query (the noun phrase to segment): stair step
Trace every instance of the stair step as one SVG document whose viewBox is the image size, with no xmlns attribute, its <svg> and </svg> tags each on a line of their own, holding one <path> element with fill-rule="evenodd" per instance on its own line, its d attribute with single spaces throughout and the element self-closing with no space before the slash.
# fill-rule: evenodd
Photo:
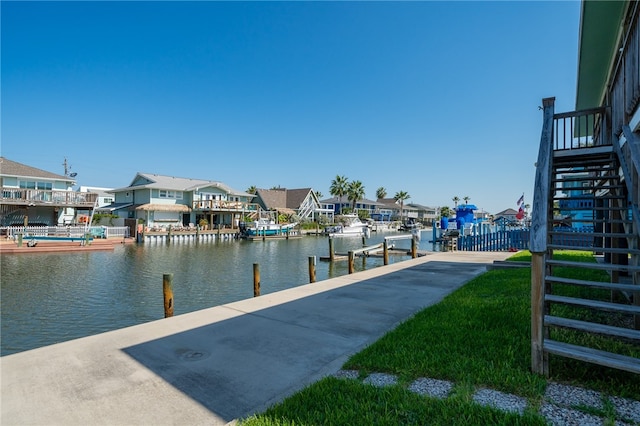
<svg viewBox="0 0 640 426">
<path fill-rule="evenodd" d="M 546 261 L 546 264 L 551 266 L 570 267 L 592 269 L 602 270 L 609 271 L 617 271 L 640 272 L 640 266 L 626 265 L 613 264 L 607 263 L 585 262 L 580 262 L 557 260 L 550 260 L 552 259 Z"/>
<path fill-rule="evenodd" d="M 628 356 L 616 354 L 595 349 L 583 347 L 566 343 L 545 339 L 543 343 L 543 348 L 546 352 L 566 357 L 604 366 L 622 370 L 638 374 L 640 374 L 640 359 Z"/>
<path fill-rule="evenodd" d="M 569 278 L 559 277 L 549 275 L 544 278 L 546 282 L 574 285 L 589 287 L 602 288 L 606 289 L 624 291 L 631 292 L 635 292 L 640 291 L 640 285 L 627 284 L 621 283 L 602 282 L 594 281 L 573 279 Z"/>
<path fill-rule="evenodd" d="M 565 231 L 550 231 L 548 235 L 555 236 L 578 236 L 600 238 L 624 238 L 631 237 L 631 235 L 626 233 L 619 233 L 593 232 L 583 232 L 575 231 L 577 232 Z"/>
<path fill-rule="evenodd" d="M 590 176 L 585 176 L 567 177 L 563 176 L 562 178 L 553 178 L 550 180 L 554 183 L 567 182 L 589 182 L 606 181 L 613 180 L 618 181 L 619 177 L 616 173 L 616 175 L 595 176 L 589 175 Z"/>
<path fill-rule="evenodd" d="M 593 333 L 609 335 L 636 340 L 640 340 L 640 330 L 612 326 L 590 322 L 553 316 L 549 315 L 544 315 L 544 326 L 554 326 L 574 329 Z"/>
<path fill-rule="evenodd" d="M 588 196 L 580 195 L 582 196 L 569 196 L 564 195 L 560 196 L 553 196 L 552 198 L 553 200 L 582 201 L 607 200 L 625 200 L 628 198 L 623 195 L 616 195 L 596 196 L 592 195 Z"/>
<path fill-rule="evenodd" d="M 632 314 L 636 315 L 640 313 L 640 306 L 636 305 L 630 305 L 586 299 L 574 298 L 575 297 L 562 296 L 550 294 L 545 294 L 544 301 L 566 304 L 570 305 L 602 310 Z"/>
<path fill-rule="evenodd" d="M 603 247 L 585 246 L 577 246 L 567 245 L 553 244 L 549 244 L 548 248 L 556 250 L 567 250 L 590 251 L 596 251 L 602 253 L 628 254 L 636 255 L 640 255 L 640 249 L 622 248 Z"/>
</svg>

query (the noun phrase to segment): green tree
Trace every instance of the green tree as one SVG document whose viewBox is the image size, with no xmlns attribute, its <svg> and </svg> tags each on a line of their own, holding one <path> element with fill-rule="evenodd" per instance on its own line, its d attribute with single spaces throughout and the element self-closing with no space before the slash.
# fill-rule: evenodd
<svg viewBox="0 0 640 426">
<path fill-rule="evenodd" d="M 446 206 L 442 206 L 444 207 L 440 207 L 439 212 L 440 210 L 440 218 L 444 218 L 444 217 L 448 218 L 450 217 L 452 212 L 451 211 L 450 207 Z"/>
<path fill-rule="evenodd" d="M 348 185 L 348 177 L 344 176 L 337 175 L 334 181 L 333 179 L 330 188 L 330 194 L 335 197 L 338 197 L 340 206 L 340 211 L 337 213 L 341 213 L 342 207 L 342 197 L 347 193 Z"/>
<path fill-rule="evenodd" d="M 318 199 L 322 199 L 323 198 L 323 194 L 319 191 L 314 191 L 315 194 Z"/>
<path fill-rule="evenodd" d="M 387 194 L 387 192 L 385 188 L 383 187 L 379 187 L 376 191 L 376 195 L 377 199 L 382 199 L 386 198 Z"/>
<path fill-rule="evenodd" d="M 454 208 L 457 208 L 458 204 L 458 203 L 460 200 L 461 199 L 457 196 L 454 196 L 452 200 L 454 203 Z"/>
<path fill-rule="evenodd" d="M 410 198 L 410 196 L 407 192 L 403 191 L 397 191 L 394 197 L 395 200 L 400 202 L 400 215 L 401 221 L 403 217 L 403 213 L 404 201 Z"/>
<path fill-rule="evenodd" d="M 470 197 L 468 196 L 464 196 L 466 197 L 463 197 L 464 202 L 465 200 L 465 205 L 467 205 L 470 199 Z"/>
<path fill-rule="evenodd" d="M 257 189 L 255 185 L 252 185 L 245 191 L 250 194 L 254 194 L 255 195 L 257 191 Z"/>
<path fill-rule="evenodd" d="M 361 181 L 353 181 L 348 184 L 347 193 L 349 202 L 351 200 L 352 211 L 355 211 L 357 201 L 364 198 L 365 193 L 365 189 Z"/>
</svg>

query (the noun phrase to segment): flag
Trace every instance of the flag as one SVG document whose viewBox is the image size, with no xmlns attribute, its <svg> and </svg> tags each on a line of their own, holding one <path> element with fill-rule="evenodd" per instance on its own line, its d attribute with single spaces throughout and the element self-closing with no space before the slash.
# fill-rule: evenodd
<svg viewBox="0 0 640 426">
<path fill-rule="evenodd" d="M 518 213 L 516 215 L 516 219 L 521 220 L 523 219 L 525 214 L 522 206 L 520 206 Z"/>
<path fill-rule="evenodd" d="M 516 204 L 518 206 L 520 206 L 524 201 L 524 193 L 518 200 Z"/>
</svg>

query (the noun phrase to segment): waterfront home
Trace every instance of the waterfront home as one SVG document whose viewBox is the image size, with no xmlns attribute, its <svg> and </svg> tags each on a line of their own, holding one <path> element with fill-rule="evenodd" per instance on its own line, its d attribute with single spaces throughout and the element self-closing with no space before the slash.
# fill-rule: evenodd
<svg viewBox="0 0 640 426">
<path fill-rule="evenodd" d="M 53 173 L 10 160 L 4 157 L 0 157 L 0 187 L 2 188 L 0 202 L 0 226 L 51 226 L 72 224 L 80 217 L 87 217 L 95 206 L 98 194 L 90 192 L 75 192 L 72 187 L 77 183 L 71 176 Z"/>
<path fill-rule="evenodd" d="M 494 223 L 505 223 L 509 224 L 517 222 L 517 217 L 518 211 L 512 208 L 508 208 L 495 214 L 493 218 Z"/>
<path fill-rule="evenodd" d="M 334 212 L 332 208 L 323 207 L 314 191 L 310 188 L 289 189 L 283 188 L 277 188 L 273 189 L 257 189 L 253 203 L 259 206 L 262 210 L 275 211 L 280 214 L 284 214 L 290 217 L 290 221 L 294 221 L 292 216 L 296 217 L 295 221 L 314 221 L 333 222 L 333 216 Z"/>
<path fill-rule="evenodd" d="M 333 206 L 334 212 L 336 214 L 341 214 L 346 209 L 352 209 L 353 202 L 348 200 L 346 195 L 344 196 L 321 200 L 321 204 L 328 206 Z M 356 201 L 355 208 L 355 212 L 364 211 L 368 212 L 369 216 L 377 212 L 382 205 L 376 201 L 365 199 L 361 199 Z"/>
<path fill-rule="evenodd" d="M 405 204 L 405 208 L 409 208 L 414 209 L 417 215 L 417 220 L 427 226 L 432 226 L 436 222 L 439 217 L 439 208 L 435 207 L 429 207 L 414 203 Z"/>
<path fill-rule="evenodd" d="M 144 173 L 137 173 L 129 186 L 108 191 L 114 195 L 114 202 L 103 209 L 124 218 L 136 220 L 150 230 L 172 227 L 186 227 L 193 228 L 200 226 L 206 229 L 215 229 L 226 228 L 237 229 L 240 221 L 256 215 L 258 207 L 250 202 L 255 195 L 234 189 L 221 182 Z"/>
<path fill-rule="evenodd" d="M 403 223 L 409 219 L 415 220 L 419 220 L 419 208 L 413 206 L 409 204 L 404 204 L 401 209 L 401 205 L 400 202 L 394 198 L 379 198 L 377 201 L 377 209 L 375 213 L 387 216 L 389 220 L 399 220 Z"/>
</svg>

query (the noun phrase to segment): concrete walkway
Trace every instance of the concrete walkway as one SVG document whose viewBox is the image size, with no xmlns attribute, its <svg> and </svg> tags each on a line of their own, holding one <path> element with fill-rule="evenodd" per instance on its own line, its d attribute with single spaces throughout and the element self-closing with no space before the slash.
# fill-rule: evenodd
<svg viewBox="0 0 640 426">
<path fill-rule="evenodd" d="M 3 426 L 35 424 L 68 425 L 219 425 L 260 412 L 306 386 L 338 371 L 347 359 L 423 308 L 438 302 L 445 296 L 485 270 L 489 263 L 509 257 L 512 253 L 474 252 L 448 252 L 431 255 L 229 304 L 29 351 L 0 358 L 1 379 L 0 422 Z"/>
</svg>

